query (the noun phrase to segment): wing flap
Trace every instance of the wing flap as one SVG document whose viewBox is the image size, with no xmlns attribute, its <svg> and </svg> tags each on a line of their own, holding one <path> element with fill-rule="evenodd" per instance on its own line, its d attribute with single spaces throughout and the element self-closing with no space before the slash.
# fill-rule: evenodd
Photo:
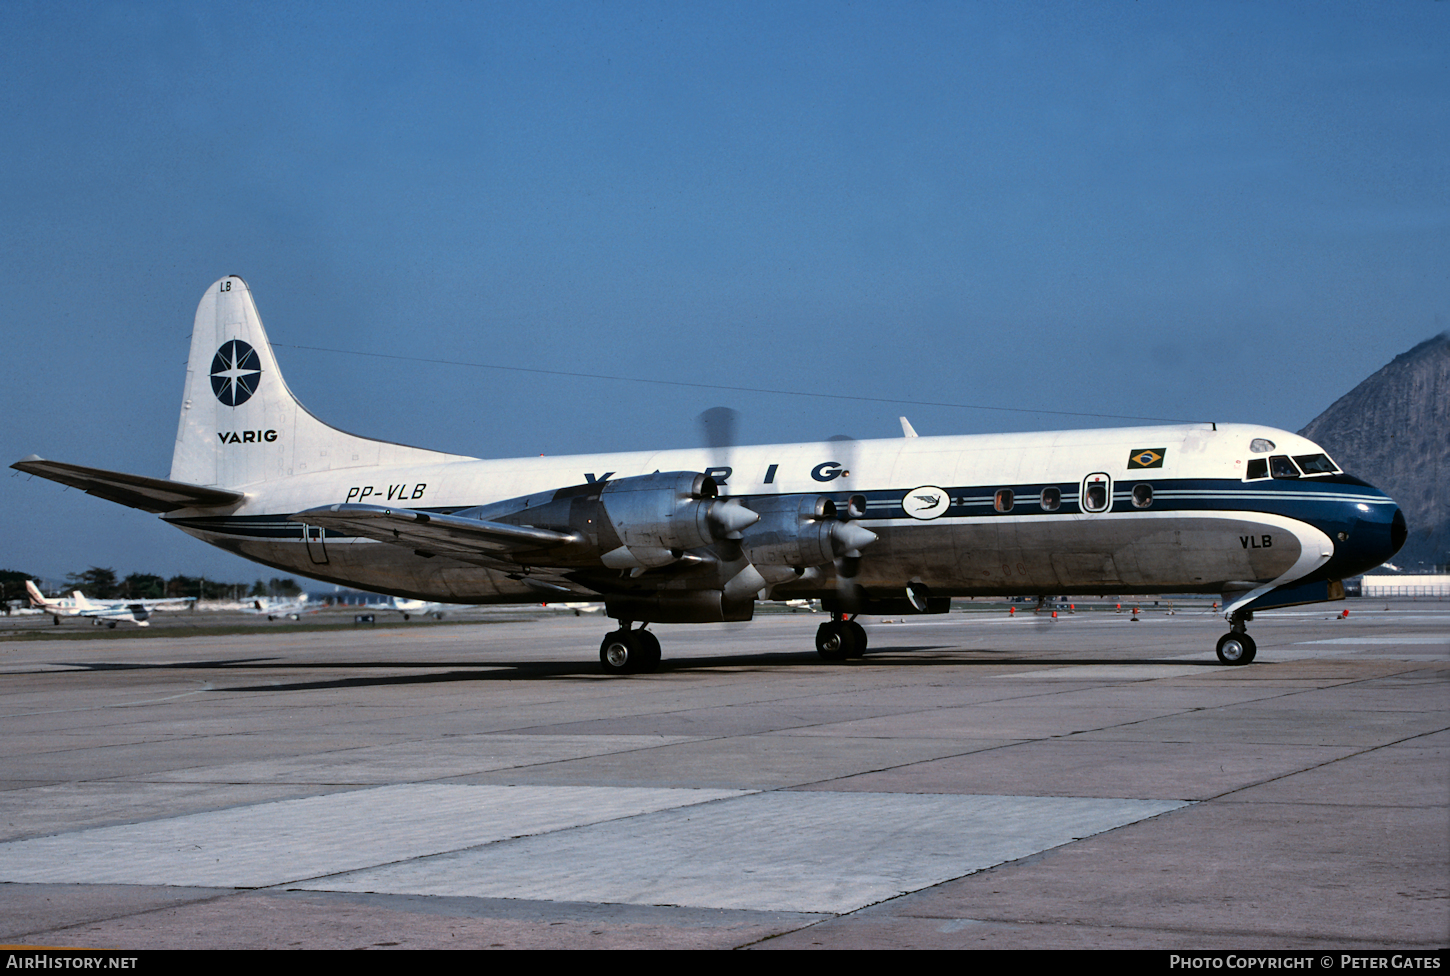
<svg viewBox="0 0 1450 976">
<path fill-rule="evenodd" d="M 546 549 L 584 541 L 577 533 L 508 524 L 412 510 L 362 504 L 335 504 L 311 509 L 289 516 L 290 520 L 402 546 L 440 553 L 486 554 Z"/>
<path fill-rule="evenodd" d="M 88 494 L 130 507 L 153 513 L 166 513 L 187 508 L 221 507 L 235 504 L 245 499 L 245 493 L 52 461 L 31 455 L 11 465 L 14 469 L 83 490 Z"/>
</svg>

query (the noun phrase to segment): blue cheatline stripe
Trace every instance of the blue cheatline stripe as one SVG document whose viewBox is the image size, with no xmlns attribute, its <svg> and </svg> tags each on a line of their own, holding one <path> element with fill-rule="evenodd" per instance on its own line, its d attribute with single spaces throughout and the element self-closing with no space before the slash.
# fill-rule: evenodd
<svg viewBox="0 0 1450 976">
<path fill-rule="evenodd" d="M 1133 508 L 1131 490 L 1114 491 L 1111 511 L 1133 513 L 1147 511 L 1156 513 L 1230 510 L 1281 515 L 1306 521 L 1317 518 L 1343 518 L 1344 504 L 1393 506 L 1395 501 L 1372 489 L 1357 485 L 1339 484 L 1313 488 L 1301 482 L 1253 482 L 1251 487 L 1243 482 L 1226 479 L 1132 479 L 1133 484 L 1149 484 L 1155 492 L 1149 510 Z M 922 524 L 952 519 L 988 517 L 998 514 L 994 511 L 996 491 L 1006 487 L 1014 492 L 1015 502 L 1011 515 L 1049 517 L 1081 514 L 1078 482 L 1027 485 L 963 486 L 947 489 L 953 498 L 949 509 L 935 520 L 922 520 Z M 178 526 L 242 537 L 302 540 L 302 526 L 278 514 L 246 516 L 196 517 L 166 520 Z M 907 517 L 901 503 L 912 487 L 858 492 L 819 492 L 843 507 L 851 495 L 865 495 L 867 518 L 876 519 Z M 1053 487 L 1060 492 L 1060 508 L 1045 512 L 1039 504 L 1042 490 Z M 470 506 L 454 506 L 418 509 L 448 514 Z M 326 529 L 325 538 L 348 537 L 343 531 Z M 733 496 L 748 507 L 752 495 Z M 1130 479 L 1118 480 L 1117 486 L 1124 486 Z"/>
</svg>

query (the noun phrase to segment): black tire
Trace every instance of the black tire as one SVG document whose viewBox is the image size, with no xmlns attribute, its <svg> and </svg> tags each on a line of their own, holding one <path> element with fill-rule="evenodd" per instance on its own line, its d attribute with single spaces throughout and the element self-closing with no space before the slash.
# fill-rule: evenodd
<svg viewBox="0 0 1450 976">
<path fill-rule="evenodd" d="M 854 638 L 855 644 L 849 657 L 862 657 L 866 652 L 868 641 L 867 633 L 863 625 L 854 619 L 846 622 L 847 626 Z"/>
<path fill-rule="evenodd" d="M 644 630 L 631 631 L 631 636 L 639 646 L 639 657 L 637 673 L 653 673 L 658 670 L 661 662 L 662 654 L 660 643 L 657 637 L 651 632 Z"/>
<path fill-rule="evenodd" d="M 1240 666 L 1250 664 L 1256 656 L 1256 645 L 1252 638 L 1245 633 L 1231 633 L 1220 638 L 1216 647 L 1216 654 L 1221 663 L 1227 666 Z"/>
<path fill-rule="evenodd" d="M 819 655 L 824 659 L 830 661 L 839 661 L 858 655 L 856 634 L 847 622 L 832 621 L 821 624 L 816 634 L 816 647 Z"/>
</svg>

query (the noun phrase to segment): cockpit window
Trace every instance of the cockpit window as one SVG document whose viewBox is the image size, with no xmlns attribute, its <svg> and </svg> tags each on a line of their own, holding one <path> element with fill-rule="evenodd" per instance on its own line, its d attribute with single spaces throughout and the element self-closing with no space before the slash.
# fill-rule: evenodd
<svg viewBox="0 0 1450 976">
<path fill-rule="evenodd" d="M 1250 452 L 1256 454 L 1267 453 L 1273 450 L 1276 446 L 1273 441 L 1263 438 L 1254 438 L 1250 445 Z"/>
<path fill-rule="evenodd" d="M 1270 458 L 1270 469 L 1272 477 L 1276 479 L 1296 479 L 1301 477 L 1301 473 L 1289 456 L 1275 455 Z"/>
<path fill-rule="evenodd" d="M 1299 468 L 1308 476 L 1339 473 L 1340 469 L 1324 453 L 1308 455 L 1294 456 Z"/>
<path fill-rule="evenodd" d="M 1268 465 L 1267 459 L 1262 458 L 1256 458 L 1248 460 L 1246 471 L 1246 480 L 1257 480 L 1269 478 Z"/>
</svg>

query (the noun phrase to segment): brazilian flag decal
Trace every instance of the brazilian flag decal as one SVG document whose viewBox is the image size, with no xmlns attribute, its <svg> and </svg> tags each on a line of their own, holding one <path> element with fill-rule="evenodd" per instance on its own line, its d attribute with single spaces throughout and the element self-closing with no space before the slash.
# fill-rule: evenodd
<svg viewBox="0 0 1450 976">
<path fill-rule="evenodd" d="M 1129 470 L 1135 469 L 1162 468 L 1166 452 L 1166 447 L 1155 448 L 1135 449 L 1130 452 L 1127 466 Z"/>
</svg>

